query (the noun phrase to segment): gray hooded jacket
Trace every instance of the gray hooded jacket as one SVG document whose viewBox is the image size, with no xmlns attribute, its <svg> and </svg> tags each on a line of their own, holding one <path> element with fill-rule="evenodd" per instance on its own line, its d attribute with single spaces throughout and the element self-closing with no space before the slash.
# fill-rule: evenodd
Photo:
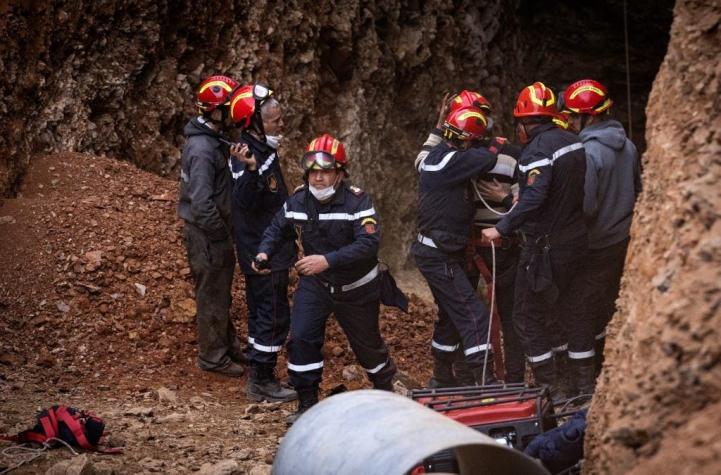
<svg viewBox="0 0 721 475">
<path fill-rule="evenodd" d="M 587 163 L 585 182 L 584 210 L 589 228 L 589 248 L 596 249 L 608 247 L 621 241 L 629 236 L 634 204 L 637 196 L 641 190 L 640 164 L 636 147 L 626 136 L 623 126 L 617 120 L 607 120 L 584 128 L 579 135 L 584 145 Z"/>
<path fill-rule="evenodd" d="M 202 120 L 194 118 L 186 126 L 184 130 L 186 141 L 182 152 L 180 194 L 178 209 L 179 217 L 203 230 L 211 241 L 220 241 L 230 238 L 231 220 L 231 204 L 232 182 L 231 174 L 228 164 L 229 151 L 227 146 L 220 141 L 220 135 L 204 124 Z"/>
</svg>

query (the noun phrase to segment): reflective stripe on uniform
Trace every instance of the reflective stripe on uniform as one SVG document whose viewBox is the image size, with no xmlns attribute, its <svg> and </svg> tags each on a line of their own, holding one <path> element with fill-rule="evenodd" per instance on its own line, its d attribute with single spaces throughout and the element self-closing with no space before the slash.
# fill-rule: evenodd
<svg viewBox="0 0 721 475">
<path fill-rule="evenodd" d="M 276 157 L 276 153 L 272 153 L 259 169 L 259 175 L 262 175 L 271 165 L 275 159 Z"/>
<path fill-rule="evenodd" d="M 377 265 L 365 275 L 353 283 L 341 286 L 341 290 L 344 292 L 349 291 L 362 286 L 368 283 L 374 279 L 379 273 L 379 265 Z"/>
<path fill-rule="evenodd" d="M 568 345 L 567 343 L 556 347 L 554 347 L 552 348 L 552 352 L 556 352 L 556 353 L 565 351 L 568 349 Z"/>
<path fill-rule="evenodd" d="M 251 346 L 254 342 L 255 341 L 253 337 L 249 336 L 248 336 L 247 340 L 250 345 L 251 343 Z"/>
<path fill-rule="evenodd" d="M 594 337 L 597 341 L 605 338 L 606 336 L 606 331 L 605 329 L 600 333 L 598 334 Z"/>
<path fill-rule="evenodd" d="M 259 344 L 254 341 L 252 344 L 253 348 L 259 351 L 265 352 L 268 353 L 276 353 L 282 350 L 282 346 L 267 346 Z"/>
<path fill-rule="evenodd" d="M 550 350 L 549 352 L 536 356 L 528 356 L 527 358 L 530 363 L 536 363 L 545 361 L 551 359 L 553 356 L 553 354 Z"/>
<path fill-rule="evenodd" d="M 454 346 L 447 345 L 443 345 L 439 343 L 434 340 L 432 340 L 431 346 L 436 349 L 446 352 L 452 352 L 456 351 L 459 347 L 459 344 L 453 345 Z"/>
<path fill-rule="evenodd" d="M 438 247 L 433 240 L 419 233 L 417 237 L 418 242 L 427 246 L 435 248 L 439 248 Z"/>
<path fill-rule="evenodd" d="M 591 350 L 583 352 L 573 352 L 569 351 L 568 354 L 570 359 L 581 359 L 590 358 L 594 356 L 595 352 L 592 348 Z"/>
<path fill-rule="evenodd" d="M 297 372 L 304 372 L 316 370 L 322 368 L 324 364 L 322 360 L 321 362 L 299 365 L 288 363 L 288 369 Z"/>
<path fill-rule="evenodd" d="M 429 165 L 425 163 L 425 160 L 420 164 L 419 171 L 439 171 L 444 168 L 457 152 L 453 151 L 448 153 L 447 153 L 439 163 L 435 165 Z"/>
<path fill-rule="evenodd" d="M 180 172 L 181 178 L 185 183 L 189 183 L 189 177 L 181 168 Z"/>
<path fill-rule="evenodd" d="M 344 220 L 353 221 L 361 218 L 375 215 L 377 213 L 373 207 L 372 208 L 358 212 L 353 214 L 347 213 L 321 213 L 317 216 L 319 220 Z"/>
<path fill-rule="evenodd" d="M 467 356 L 483 351 L 487 351 L 489 348 L 489 346 L 485 344 L 481 345 L 480 345 L 473 347 L 464 350 L 464 354 Z"/>
<path fill-rule="evenodd" d="M 526 172 L 535 168 L 553 165 L 554 162 L 562 156 L 573 151 L 578 150 L 583 148 L 583 143 L 575 143 L 563 147 L 554 152 L 551 159 L 546 158 L 539 160 L 533 162 L 527 165 L 519 165 L 519 170 L 525 173 Z"/>
<path fill-rule="evenodd" d="M 382 363 L 373 368 L 369 369 L 368 368 L 364 368 L 367 373 L 372 374 L 378 373 L 383 367 L 385 367 L 388 362 L 389 361 L 386 361 Z"/>
<path fill-rule="evenodd" d="M 303 220 L 307 221 L 309 216 L 305 213 L 290 211 L 287 210 L 287 203 L 283 205 L 284 214 L 286 218 L 298 220 Z"/>
</svg>

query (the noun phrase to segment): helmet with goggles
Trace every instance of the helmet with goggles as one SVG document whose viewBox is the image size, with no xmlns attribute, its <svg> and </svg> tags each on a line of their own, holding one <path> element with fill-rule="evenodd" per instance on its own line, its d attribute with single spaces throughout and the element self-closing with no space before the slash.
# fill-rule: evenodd
<svg viewBox="0 0 721 475">
<path fill-rule="evenodd" d="M 254 117 L 258 114 L 263 103 L 273 94 L 273 90 L 262 84 L 258 83 L 256 84 L 246 85 L 241 87 L 236 90 L 230 99 L 230 110 L 231 120 L 237 125 L 242 128 L 246 128 L 250 126 Z M 262 120 L 255 121 L 262 127 Z"/>
<path fill-rule="evenodd" d="M 306 173 L 312 170 L 345 169 L 348 163 L 344 144 L 329 134 L 323 134 L 310 142 L 306 148 L 302 161 L 302 168 Z"/>
<path fill-rule="evenodd" d="M 479 140 L 485 137 L 487 133 L 488 121 L 482 111 L 475 107 L 469 107 L 451 112 L 447 117 L 442 127 L 444 138 L 448 140 L 471 141 Z"/>
</svg>

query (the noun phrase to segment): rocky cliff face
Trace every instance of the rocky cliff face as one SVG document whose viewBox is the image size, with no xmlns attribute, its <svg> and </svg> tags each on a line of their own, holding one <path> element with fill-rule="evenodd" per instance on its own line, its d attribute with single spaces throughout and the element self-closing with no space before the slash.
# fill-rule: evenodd
<svg viewBox="0 0 721 475">
<path fill-rule="evenodd" d="M 203 3 L 162 1 L 30 2 L 18 0 L 0 3 L 0 70 L 0 118 L 4 128 L 0 141 L 0 192 L 8 195 L 36 152 L 81 151 L 124 159 L 161 174 L 173 176 L 177 171 L 183 123 L 193 114 L 192 98 L 199 82 L 209 74 L 227 73 L 242 81 L 263 80 L 273 85 L 285 107 L 286 139 L 281 150 L 294 182 L 298 182 L 297 156 L 310 138 L 325 131 L 339 135 L 348 145 L 355 183 L 371 191 L 384 219 L 384 255 L 391 263 L 402 264 L 414 228 L 415 172 L 410 164 L 435 120 L 436 106 L 443 92 L 467 87 L 481 90 L 495 106 L 500 131 L 510 135 L 510 111 L 520 87 L 537 79 L 559 86 L 590 74 L 614 87 L 620 116 L 625 119 L 621 3 L 611 0 L 582 8 L 566 1 L 543 2 L 487 0 L 483 2 L 406 1 L 212 1 Z M 657 68 L 665 49 L 664 30 L 670 22 L 669 0 L 662 2 L 636 2 L 629 12 L 634 81 L 636 122 L 642 124 L 643 99 Z"/>
<path fill-rule="evenodd" d="M 721 7 L 716 1 L 681 1 L 676 6 L 669 50 L 654 84 L 648 107 L 647 151 L 645 157 L 644 191 L 637 205 L 619 310 L 612 322 L 605 366 L 591 412 L 587 449 L 588 473 L 721 473 L 721 429 L 718 423 L 721 417 L 721 294 L 719 287 L 721 280 L 721 122 L 717 104 L 721 86 Z"/>
</svg>

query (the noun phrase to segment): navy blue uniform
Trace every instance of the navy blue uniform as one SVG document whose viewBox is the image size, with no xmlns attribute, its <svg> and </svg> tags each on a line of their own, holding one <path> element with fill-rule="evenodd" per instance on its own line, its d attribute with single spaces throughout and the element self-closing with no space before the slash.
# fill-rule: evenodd
<svg viewBox="0 0 721 475">
<path fill-rule="evenodd" d="M 180 194 L 178 214 L 185 221 L 184 236 L 190 267 L 195 279 L 198 339 L 198 367 L 207 370 L 216 370 L 228 367 L 233 359 L 240 359 L 240 344 L 230 317 L 231 291 L 235 260 L 230 232 L 231 222 L 231 201 L 232 183 L 227 161 L 229 150 L 220 140 L 221 136 L 209 126 L 202 116 L 191 120 L 183 130 L 187 140 L 182 150 Z"/>
<path fill-rule="evenodd" d="M 257 165 L 254 171 L 247 170 L 242 162 L 231 156 L 231 169 L 234 180 L 233 197 L 233 227 L 236 252 L 241 269 L 245 276 L 246 299 L 248 310 L 248 338 L 251 364 L 275 365 L 278 353 L 284 345 L 289 330 L 290 310 L 288 299 L 288 269 L 294 262 L 297 255 L 293 241 L 285 242 L 270 259 L 272 274 L 262 275 L 255 272 L 251 265 L 264 232 L 288 198 L 288 192 L 279 163 L 277 151 L 243 130 L 241 142 L 246 143 L 254 155 Z"/>
<path fill-rule="evenodd" d="M 304 186 L 296 191 L 288 200 L 266 231 L 258 251 L 271 256 L 287 242 L 299 236 L 305 256 L 324 255 L 330 267 L 324 272 L 311 276 L 301 276 L 295 295 L 291 321 L 291 336 L 288 344 L 289 356 L 289 380 L 296 390 L 317 389 L 322 377 L 323 359 L 321 351 L 324 341 L 326 320 L 332 312 L 345 333 L 358 360 L 376 387 L 388 387 L 396 369 L 380 334 L 378 320 L 380 292 L 379 282 L 378 253 L 380 238 L 379 218 L 368 195 L 362 191 L 343 182 L 328 203 L 319 203 Z"/>
<path fill-rule="evenodd" d="M 530 363 L 541 364 L 551 359 L 553 346 L 565 348 L 563 335 L 567 340 L 569 357 L 573 360 L 593 357 L 593 328 L 583 312 L 581 280 L 577 278 L 584 265 L 587 248 L 587 232 L 583 216 L 584 187 L 586 160 L 583 146 L 576 135 L 562 130 L 551 124 L 543 124 L 533 129 L 519 161 L 520 199 L 515 208 L 496 225 L 497 229 L 504 237 L 517 230 L 521 232 L 524 240 L 516 281 L 516 298 L 514 308 L 514 319 Z"/>
<path fill-rule="evenodd" d="M 476 367 L 483 363 L 486 351 L 490 349 L 486 345 L 489 321 L 489 311 L 479 298 L 465 271 L 465 250 L 468 243 L 475 208 L 471 191 L 471 179 L 490 171 L 496 166 L 497 156 L 484 148 L 471 149 L 463 151 L 452 148 L 449 144 L 442 142 L 432 149 L 419 164 L 420 180 L 419 185 L 418 238 L 411 249 L 419 269 L 428 282 L 439 310 L 431 346 L 434 356 L 440 360 L 452 360 L 454 352 L 462 345 L 467 363 Z"/>
</svg>

